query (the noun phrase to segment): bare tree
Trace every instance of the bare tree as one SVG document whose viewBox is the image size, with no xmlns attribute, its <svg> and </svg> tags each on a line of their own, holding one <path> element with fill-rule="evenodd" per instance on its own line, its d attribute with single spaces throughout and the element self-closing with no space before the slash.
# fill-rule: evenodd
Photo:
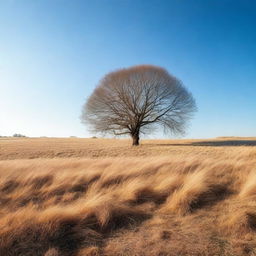
<svg viewBox="0 0 256 256">
<path fill-rule="evenodd" d="M 152 131 L 152 129 L 161 128 L 166 132 L 170 132 L 174 134 L 184 134 L 187 122 L 196 110 L 196 105 L 193 97 L 186 89 L 179 80 L 172 76 L 164 68 L 148 65 L 141 65 L 115 71 L 108 74 L 103 78 L 85 104 L 83 110 L 81 118 L 84 123 L 88 123 L 94 132 L 109 133 L 116 135 L 122 135 L 129 134 L 133 140 L 133 145 L 139 145 L 140 134 Z"/>
</svg>

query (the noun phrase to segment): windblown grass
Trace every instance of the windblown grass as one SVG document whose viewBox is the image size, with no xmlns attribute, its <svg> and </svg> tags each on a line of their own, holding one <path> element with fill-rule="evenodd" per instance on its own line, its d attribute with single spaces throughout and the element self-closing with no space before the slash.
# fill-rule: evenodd
<svg viewBox="0 0 256 256">
<path fill-rule="evenodd" d="M 221 154 L 205 156 L 201 154 L 184 154 L 169 156 L 140 158 L 136 157 L 127 157 L 96 159 L 54 159 L 10 160 L 0 161 L 0 255 L 11 256 L 61 256 L 110 255 L 193 255 L 255 255 L 256 251 L 256 148 L 239 147 L 231 150 L 225 149 Z"/>
</svg>

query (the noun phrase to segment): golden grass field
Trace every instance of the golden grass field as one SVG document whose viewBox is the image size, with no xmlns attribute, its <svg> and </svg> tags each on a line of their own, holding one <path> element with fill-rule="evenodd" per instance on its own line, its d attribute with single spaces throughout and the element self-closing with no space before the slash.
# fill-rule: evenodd
<svg viewBox="0 0 256 256">
<path fill-rule="evenodd" d="M 140 147 L 131 147 L 131 140 L 119 139 L 90 139 L 68 138 L 64 139 L 46 138 L 0 138 L 0 205 L 0 256 L 84 256 L 89 255 L 148 256 L 179 256 L 192 255 L 209 256 L 214 255 L 223 256 L 256 255 L 256 138 L 222 138 L 211 140 L 144 140 Z"/>
</svg>

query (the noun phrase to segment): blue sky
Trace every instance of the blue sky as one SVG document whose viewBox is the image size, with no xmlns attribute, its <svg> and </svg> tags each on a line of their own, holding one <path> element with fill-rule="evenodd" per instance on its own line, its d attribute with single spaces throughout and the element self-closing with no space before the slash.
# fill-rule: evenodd
<svg viewBox="0 0 256 256">
<path fill-rule="evenodd" d="M 175 76 L 182 80 L 184 84 L 193 94 L 197 102 L 198 110 L 188 130 L 187 138 L 203 138 L 221 136 L 256 136 L 256 0 L 173 0 L 165 1 L 153 0 L 30 0 L 0 0 L 0 135 L 9 135 L 20 133 L 30 136 L 92 136 L 81 123 L 79 118 L 83 104 L 104 74 L 119 68 L 142 64 L 150 64 L 162 66 Z M 159 133 L 150 138 L 161 137 Z"/>
</svg>

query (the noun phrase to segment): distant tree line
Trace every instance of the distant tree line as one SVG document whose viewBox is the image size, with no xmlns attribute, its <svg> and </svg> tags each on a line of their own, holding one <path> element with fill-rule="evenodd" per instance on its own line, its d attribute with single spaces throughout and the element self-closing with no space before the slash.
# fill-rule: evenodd
<svg viewBox="0 0 256 256">
<path fill-rule="evenodd" d="M 0 138 L 4 138 L 15 137 L 27 137 L 27 136 L 20 134 L 15 133 L 13 136 L 6 136 L 0 135 Z"/>
<path fill-rule="evenodd" d="M 27 137 L 24 135 L 15 133 L 13 136 L 14 137 Z"/>
</svg>

